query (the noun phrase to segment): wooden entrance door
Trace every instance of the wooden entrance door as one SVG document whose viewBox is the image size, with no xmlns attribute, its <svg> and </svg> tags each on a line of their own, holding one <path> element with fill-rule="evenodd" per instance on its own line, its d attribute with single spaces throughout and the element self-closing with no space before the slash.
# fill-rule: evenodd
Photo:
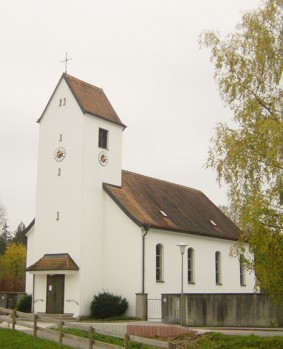
<svg viewBox="0 0 283 349">
<path fill-rule="evenodd" d="M 63 314 L 64 312 L 64 287 L 65 275 L 47 275 L 47 296 L 46 313 L 51 314 Z"/>
</svg>

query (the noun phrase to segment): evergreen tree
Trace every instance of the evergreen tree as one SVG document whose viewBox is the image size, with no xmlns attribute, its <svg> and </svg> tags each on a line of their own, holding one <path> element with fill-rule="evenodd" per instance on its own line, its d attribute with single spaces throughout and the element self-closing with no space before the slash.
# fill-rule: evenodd
<svg viewBox="0 0 283 349">
<path fill-rule="evenodd" d="M 26 228 L 24 223 L 22 221 L 18 226 L 16 232 L 15 230 L 14 236 L 12 240 L 12 242 L 17 243 L 22 243 L 25 247 L 27 244 L 27 238 L 25 234 Z"/>
<path fill-rule="evenodd" d="M 7 229 L 9 228 L 6 222 L 4 222 L 1 233 L 0 238 L 0 255 L 4 255 L 4 254 L 9 243 L 11 242 L 12 238 L 10 231 Z"/>
</svg>

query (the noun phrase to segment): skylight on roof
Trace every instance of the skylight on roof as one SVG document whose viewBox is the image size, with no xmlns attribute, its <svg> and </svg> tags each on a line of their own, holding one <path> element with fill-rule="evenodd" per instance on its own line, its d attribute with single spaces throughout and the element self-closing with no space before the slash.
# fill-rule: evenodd
<svg viewBox="0 0 283 349">
<path fill-rule="evenodd" d="M 164 217 L 168 217 L 168 216 L 164 211 L 160 210 L 160 212 Z"/>
<path fill-rule="evenodd" d="M 212 220 L 210 220 L 210 222 L 213 226 L 217 226 L 217 224 Z"/>
</svg>

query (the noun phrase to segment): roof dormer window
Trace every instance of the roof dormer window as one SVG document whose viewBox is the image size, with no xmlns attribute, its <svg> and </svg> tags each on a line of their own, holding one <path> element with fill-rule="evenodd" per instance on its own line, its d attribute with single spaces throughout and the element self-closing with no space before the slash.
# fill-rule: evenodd
<svg viewBox="0 0 283 349">
<path fill-rule="evenodd" d="M 217 224 L 212 220 L 210 220 L 210 222 L 213 226 L 217 226 Z"/>
</svg>

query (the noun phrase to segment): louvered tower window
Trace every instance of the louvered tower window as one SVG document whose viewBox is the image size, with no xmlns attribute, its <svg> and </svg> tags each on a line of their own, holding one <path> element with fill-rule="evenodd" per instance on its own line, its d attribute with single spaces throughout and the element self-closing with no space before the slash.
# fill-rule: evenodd
<svg viewBox="0 0 283 349">
<path fill-rule="evenodd" d="M 101 148 L 107 149 L 108 147 L 108 131 L 104 129 L 100 128 L 99 129 L 99 135 L 98 142 L 98 146 Z"/>
</svg>

